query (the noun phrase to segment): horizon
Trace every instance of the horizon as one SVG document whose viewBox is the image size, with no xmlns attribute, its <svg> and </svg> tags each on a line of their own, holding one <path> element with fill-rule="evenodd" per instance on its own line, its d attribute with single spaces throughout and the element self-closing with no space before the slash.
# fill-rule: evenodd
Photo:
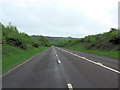
<svg viewBox="0 0 120 90">
<path fill-rule="evenodd" d="M 36 34 L 29 34 L 25 32 L 22 32 L 18 29 L 19 32 L 24 33 L 25 33 L 30 36 L 35 36 L 33 35 L 38 36 L 51 37 L 60 37 L 65 38 L 69 37 L 74 38 L 83 38 L 90 35 L 93 35 L 102 34 L 106 32 L 103 32 L 95 34 L 89 34 L 85 36 L 81 37 L 68 36 L 61 36 L 57 35 L 59 36 L 55 35 L 48 35 Z M 109 31 L 105 31 L 108 32 L 109 32 L 111 28 L 110 27 Z M 3 22 L 2 24 L 4 25 Z M 6 24 L 5 27 L 7 26 Z M 18 28 L 17 25 L 16 27 Z M 13 24 L 12 26 L 14 26 Z M 115 29 L 117 29 L 116 27 Z M 10 23 L 11 23 L 11 22 L 10 21 Z M 118 29 L 119 29 L 119 28 L 118 27 Z"/>
<path fill-rule="evenodd" d="M 102 1 L 90 0 L 92 1 L 87 0 L 83 1 L 79 0 L 69 0 L 71 1 L 65 0 L 50 0 L 52 1 L 47 0 L 41 1 L 43 0 L 19 0 L 21 1 L 15 0 L 3 0 L 5 1 L 0 1 L 0 11 L 1 15 L 0 19 L 2 24 L 6 25 L 10 22 L 17 27 L 20 32 L 24 32 L 28 34 L 29 35 L 39 35 L 55 37 L 69 37 L 82 38 L 89 35 L 93 35 L 102 33 L 110 31 L 110 28 L 118 28 L 118 17 L 115 16 L 118 16 L 118 1 L 120 0 L 105 0 L 107 1 L 101 0 Z M 102 8 L 101 6 L 102 4 Z"/>
</svg>

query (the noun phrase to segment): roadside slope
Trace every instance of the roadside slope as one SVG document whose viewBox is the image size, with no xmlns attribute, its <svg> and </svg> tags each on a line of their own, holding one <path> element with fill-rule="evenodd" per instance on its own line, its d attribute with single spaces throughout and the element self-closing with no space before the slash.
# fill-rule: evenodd
<svg viewBox="0 0 120 90">
<path fill-rule="evenodd" d="M 3 73 L 9 70 L 19 64 L 30 58 L 40 52 L 46 49 L 47 47 L 42 46 L 38 48 L 34 48 L 27 50 L 20 49 L 20 48 L 5 44 L 6 45 L 2 45 L 2 69 Z"/>
<path fill-rule="evenodd" d="M 83 45 L 81 44 L 77 44 L 72 46 L 67 47 L 63 47 L 67 49 L 79 51 L 87 53 L 95 54 L 101 56 L 106 56 L 112 58 L 116 58 L 116 59 L 120 58 L 119 55 L 119 51 L 113 50 L 109 51 L 96 49 L 85 49 Z"/>
<path fill-rule="evenodd" d="M 106 32 L 94 35 L 89 35 L 83 38 L 76 39 L 72 39 L 59 41 L 56 45 L 56 46 L 65 48 L 75 50 L 84 52 L 91 53 L 99 55 L 104 56 L 115 58 L 118 58 L 116 59 L 120 58 L 118 54 L 120 53 L 120 30 L 119 30 L 112 28 L 111 29 L 109 32 Z"/>
</svg>

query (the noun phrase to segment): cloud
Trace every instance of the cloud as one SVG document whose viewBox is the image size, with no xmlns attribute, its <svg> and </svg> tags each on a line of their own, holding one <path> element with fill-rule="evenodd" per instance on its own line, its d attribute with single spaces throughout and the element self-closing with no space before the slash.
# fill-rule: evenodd
<svg viewBox="0 0 120 90">
<path fill-rule="evenodd" d="M 113 27 L 117 28 L 117 4 L 118 0 L 93 0 L 18 0 L 5 0 L 1 2 L 0 1 L 0 5 L 1 9 L 0 10 L 2 14 L 2 17 L 0 17 L 1 22 L 6 25 L 8 22 L 12 22 L 14 26 L 15 25 L 16 25 L 20 31 L 25 32 L 31 35 L 34 34 L 44 35 L 59 36 L 65 36 L 82 37 L 87 35 L 100 33 L 104 32 L 109 31 L 110 28 Z"/>
<path fill-rule="evenodd" d="M 85 15 L 103 24 L 104 25 L 108 25 L 109 27 L 114 26 L 112 22 L 111 21 L 112 17 L 113 18 L 110 12 L 111 12 L 112 9 L 116 9 L 116 11 L 118 6 L 117 4 L 119 0 L 70 0 L 70 3 L 69 0 L 60 0 L 61 2 L 61 3 L 70 8 L 73 8 L 78 11 L 82 11 Z M 115 12 L 116 14 L 117 16 L 117 12 Z"/>
</svg>

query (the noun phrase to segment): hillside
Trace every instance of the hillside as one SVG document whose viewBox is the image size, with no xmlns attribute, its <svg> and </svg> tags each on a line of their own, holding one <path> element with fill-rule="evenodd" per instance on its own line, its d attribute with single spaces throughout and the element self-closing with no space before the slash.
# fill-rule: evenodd
<svg viewBox="0 0 120 90">
<path fill-rule="evenodd" d="M 3 45 L 2 46 L 2 69 L 3 73 L 14 67 L 19 64 L 30 58 L 38 53 L 39 53 L 44 50 L 48 48 L 43 46 L 42 46 L 38 48 L 34 48 L 26 50 L 20 49 L 19 47 L 15 47 L 7 44 Z"/>
<path fill-rule="evenodd" d="M 53 42 L 57 42 L 62 40 L 73 39 L 75 38 L 69 37 L 55 37 L 47 36 L 43 36 L 46 38 L 50 41 Z M 35 38 L 39 38 L 41 36 L 39 35 L 33 35 L 30 37 Z"/>
<path fill-rule="evenodd" d="M 70 38 L 68 37 L 54 37 L 46 36 L 46 37 L 49 41 L 56 42 L 57 42 L 61 40 L 65 40 Z"/>
<path fill-rule="evenodd" d="M 0 26 L 2 26 L 2 31 L 0 27 L 0 29 L 2 32 L 2 43 L 1 41 L 2 49 L 2 67 L 3 67 L 2 69 L 3 73 L 14 67 L 19 64 L 30 58 L 38 53 L 39 53 L 44 50 L 48 48 L 50 46 L 50 42 L 43 36 L 39 36 L 41 37 L 34 39 L 36 38 L 31 38 L 28 34 L 19 32 L 16 26 L 10 25 L 10 24 L 6 26 L 4 26 L 4 25 L 0 23 Z"/>
<path fill-rule="evenodd" d="M 22 49 L 27 50 L 25 49 L 37 48 L 41 46 L 50 46 L 50 42 L 43 36 L 39 36 L 38 38 L 31 38 L 28 34 L 20 32 L 18 30 L 16 26 L 13 26 L 10 24 L 6 26 L 5 26 L 2 24 L 1 23 L 2 29 L 2 41 L 3 45 L 6 44 L 8 44 L 12 46 L 18 47 Z"/>
<path fill-rule="evenodd" d="M 56 45 L 57 46 L 66 48 L 76 50 L 85 52 L 92 53 L 100 55 L 107 56 L 115 58 L 118 58 L 119 54 L 118 56 L 118 52 L 120 49 L 120 30 L 119 30 L 112 28 L 111 29 L 109 32 L 101 33 L 103 34 L 91 35 L 87 36 L 83 38 L 77 39 L 72 39 L 59 41 Z"/>
</svg>

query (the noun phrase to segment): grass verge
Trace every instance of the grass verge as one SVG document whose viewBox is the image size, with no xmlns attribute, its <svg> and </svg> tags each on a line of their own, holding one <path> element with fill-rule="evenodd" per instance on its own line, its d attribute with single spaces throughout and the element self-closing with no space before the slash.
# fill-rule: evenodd
<svg viewBox="0 0 120 90">
<path fill-rule="evenodd" d="M 118 58 L 118 53 L 119 55 L 118 51 L 113 50 L 109 51 L 100 50 L 96 49 L 85 49 L 83 45 L 81 44 L 77 44 L 72 46 L 66 47 L 63 48 L 79 51 L 89 53 L 98 55 L 103 56 L 105 56 L 118 59 L 119 58 L 120 58 L 119 56 Z"/>
<path fill-rule="evenodd" d="M 35 55 L 40 52 L 48 48 L 46 47 L 41 46 L 41 47 L 28 50 L 23 50 L 19 48 L 11 46 L 6 44 L 7 45 L 2 45 L 2 73 L 8 72 L 7 71 L 21 63 Z"/>
</svg>

